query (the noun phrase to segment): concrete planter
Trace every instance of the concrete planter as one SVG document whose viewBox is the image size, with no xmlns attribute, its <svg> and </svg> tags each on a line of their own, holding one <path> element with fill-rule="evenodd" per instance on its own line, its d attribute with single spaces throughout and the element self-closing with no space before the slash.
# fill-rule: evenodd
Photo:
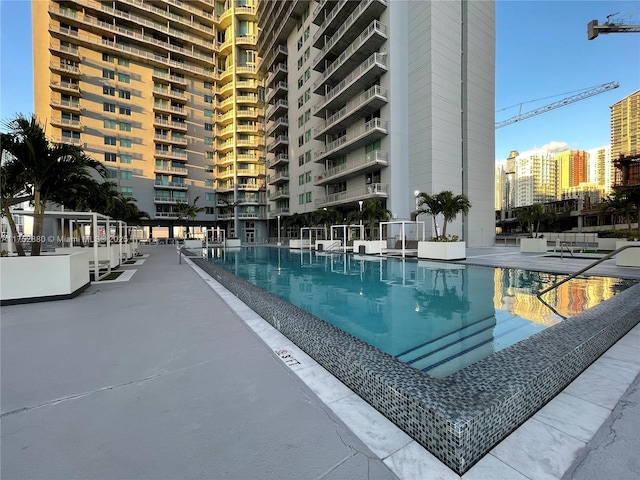
<svg viewBox="0 0 640 480">
<path fill-rule="evenodd" d="M 308 239 L 290 239 L 289 242 L 289 248 L 292 249 L 308 249 L 310 246 L 310 240 Z"/>
<path fill-rule="evenodd" d="M 187 239 L 189 240 L 184 240 L 184 248 L 191 249 L 198 249 L 202 248 L 203 244 L 203 241 L 199 239 Z"/>
<path fill-rule="evenodd" d="M 598 238 L 597 241 L 598 247 L 597 245 L 598 250 L 610 250 L 612 251 L 616 249 L 616 244 L 621 241 L 619 238 Z"/>
<path fill-rule="evenodd" d="M 109 247 L 103 246 L 98 246 L 98 260 L 100 263 L 109 261 L 111 270 L 119 266 L 121 261 L 120 254 L 120 244 L 113 244 Z M 94 261 L 93 252 L 93 246 L 88 246 L 86 247 L 64 247 L 55 249 L 55 254 L 66 254 L 85 251 L 89 253 L 87 257 L 88 261 Z"/>
<path fill-rule="evenodd" d="M 241 245 L 241 239 L 227 238 L 225 242 L 225 246 L 228 247 L 240 247 Z"/>
<path fill-rule="evenodd" d="M 2 272 L 0 279 L 0 297 L 2 305 L 25 303 L 66 299 L 75 297 L 90 285 L 89 268 L 89 248 L 84 251 L 61 255 L 56 255 L 16 257 L 5 257 L 0 260 Z"/>
<path fill-rule="evenodd" d="M 547 238 L 522 238 L 520 244 L 520 251 L 524 253 L 543 253 L 547 251 Z"/>
<path fill-rule="evenodd" d="M 615 255 L 616 261 L 616 266 L 635 267 L 640 267 L 640 242 L 622 241 L 617 241 L 615 247 L 616 249 L 621 247 L 625 245 L 639 245 L 635 248 L 630 248 L 623 251 Z"/>
<path fill-rule="evenodd" d="M 361 253 L 361 246 L 364 246 L 364 254 L 379 254 L 383 248 L 387 248 L 386 240 L 369 240 L 371 241 L 355 240 L 354 243 L 354 253 Z"/>
<path fill-rule="evenodd" d="M 461 260 L 466 258 L 466 242 L 436 242 L 422 241 L 418 243 L 418 258 L 437 260 Z"/>
</svg>

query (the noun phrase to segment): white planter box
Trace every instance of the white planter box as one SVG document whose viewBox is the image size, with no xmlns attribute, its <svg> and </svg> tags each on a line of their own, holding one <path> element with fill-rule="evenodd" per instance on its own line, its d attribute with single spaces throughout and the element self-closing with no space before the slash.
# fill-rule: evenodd
<svg viewBox="0 0 640 480">
<path fill-rule="evenodd" d="M 225 244 L 226 247 L 240 247 L 241 245 L 241 240 L 239 239 L 226 239 Z"/>
<path fill-rule="evenodd" d="M 308 239 L 290 239 L 289 242 L 289 248 L 292 249 L 308 249 L 310 246 L 310 240 Z"/>
<path fill-rule="evenodd" d="M 420 241 L 418 244 L 418 258 L 438 260 L 461 260 L 466 258 L 466 242 L 436 242 Z"/>
<path fill-rule="evenodd" d="M 625 245 L 638 245 L 638 247 L 633 248 L 629 248 L 615 255 L 616 261 L 616 266 L 640 267 L 640 242 L 622 241 L 618 241 L 616 244 L 616 249 L 621 247 Z"/>
<path fill-rule="evenodd" d="M 612 251 L 616 249 L 616 244 L 621 241 L 620 240 L 619 238 L 598 238 L 597 241 L 598 246 L 598 250 L 610 250 Z"/>
<path fill-rule="evenodd" d="M 520 251 L 524 253 L 543 253 L 547 251 L 547 238 L 522 238 L 520 244 Z"/>
<path fill-rule="evenodd" d="M 2 273 L 0 277 L 0 298 L 3 304 L 26 303 L 36 301 L 42 301 L 72 298 L 80 293 L 90 284 L 89 269 L 89 248 L 83 251 L 60 255 L 13 257 L 2 258 L 0 262 Z"/>
<path fill-rule="evenodd" d="M 184 245 L 183 243 L 184 248 L 191 249 L 198 249 L 202 248 L 203 244 L 203 241 L 199 239 L 187 239 L 189 240 L 184 240 Z"/>
<path fill-rule="evenodd" d="M 355 240 L 354 243 L 354 253 L 360 253 L 360 246 L 365 246 L 365 254 L 379 254 L 383 248 L 387 248 L 386 242 L 385 240 L 379 241 L 381 240 L 368 240 L 370 241 L 362 240 Z"/>
</svg>

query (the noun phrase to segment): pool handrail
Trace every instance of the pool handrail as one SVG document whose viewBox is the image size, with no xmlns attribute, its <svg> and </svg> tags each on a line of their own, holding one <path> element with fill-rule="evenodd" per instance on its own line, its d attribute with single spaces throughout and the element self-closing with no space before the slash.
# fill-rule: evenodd
<svg viewBox="0 0 640 480">
<path fill-rule="evenodd" d="M 617 249 L 601 258 L 598 259 L 590 264 L 586 267 L 580 270 L 557 282 L 551 286 L 544 289 L 537 294 L 537 297 L 540 298 L 544 294 L 552 290 L 592 268 L 607 260 L 626 249 L 631 248 L 636 248 L 640 247 L 640 243 L 632 244 L 624 245 L 618 248 Z"/>
</svg>

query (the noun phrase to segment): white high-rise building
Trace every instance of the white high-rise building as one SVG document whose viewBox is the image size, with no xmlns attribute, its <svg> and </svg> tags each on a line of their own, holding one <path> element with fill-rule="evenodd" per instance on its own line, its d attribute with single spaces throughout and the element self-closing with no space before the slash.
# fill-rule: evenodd
<svg viewBox="0 0 640 480">
<path fill-rule="evenodd" d="M 599 187 L 603 188 L 606 194 L 611 193 L 613 184 L 615 177 L 615 167 L 612 162 L 611 157 L 611 145 L 601 146 L 587 151 L 588 157 L 588 182 L 592 183 Z"/>
<path fill-rule="evenodd" d="M 260 71 L 265 75 L 269 218 L 329 208 L 337 209 L 346 217 L 350 211 L 357 211 L 361 202 L 377 198 L 398 219 L 408 219 L 415 208 L 415 192 L 437 193 L 443 190 L 467 194 L 473 207 L 467 217 L 458 219 L 447 231 L 461 236 L 472 246 L 493 244 L 494 232 L 494 116 L 495 2 L 449 1 L 401 1 L 381 0 L 260 2 L 258 10 Z"/>
</svg>

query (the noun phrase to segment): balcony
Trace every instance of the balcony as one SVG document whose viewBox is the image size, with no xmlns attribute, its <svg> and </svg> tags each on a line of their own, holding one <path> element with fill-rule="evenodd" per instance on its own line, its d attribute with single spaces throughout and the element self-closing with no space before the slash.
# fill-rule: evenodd
<svg viewBox="0 0 640 480">
<path fill-rule="evenodd" d="M 255 108 L 239 108 L 236 113 L 237 118 L 249 118 L 256 119 L 260 116 L 260 112 Z"/>
<path fill-rule="evenodd" d="M 275 186 L 281 184 L 288 183 L 290 179 L 288 170 L 283 172 L 276 172 L 275 174 L 267 176 L 267 184 L 270 185 Z"/>
<path fill-rule="evenodd" d="M 157 135 L 157 134 L 153 136 L 156 143 L 161 143 L 181 145 L 186 146 L 188 142 L 185 137 L 178 137 L 166 135 Z"/>
<path fill-rule="evenodd" d="M 286 80 L 288 69 L 286 63 L 279 63 L 272 68 L 272 70 L 267 77 L 266 82 L 267 87 L 276 81 L 282 80 Z"/>
<path fill-rule="evenodd" d="M 235 97 L 237 105 L 238 104 L 255 104 L 259 102 L 259 98 L 257 94 L 237 94 Z"/>
<path fill-rule="evenodd" d="M 218 141 L 217 144 L 217 151 L 221 153 L 225 153 L 230 151 L 234 148 L 235 144 L 234 140 L 235 139 L 231 138 L 230 139 L 223 141 Z"/>
<path fill-rule="evenodd" d="M 162 188 L 178 190 L 187 190 L 188 187 L 186 183 L 181 182 L 169 181 L 155 181 L 154 184 L 154 188 Z"/>
<path fill-rule="evenodd" d="M 328 109 L 333 110 L 339 106 L 344 104 L 352 97 L 374 82 L 374 80 L 387 71 L 387 54 L 374 53 L 340 82 L 331 89 L 327 89 L 322 100 L 314 107 L 314 116 L 324 116 L 324 110 Z M 316 89 L 316 93 L 322 92 L 323 83 L 313 84 Z"/>
<path fill-rule="evenodd" d="M 269 106 L 266 112 L 267 120 L 275 116 L 281 116 L 285 114 L 288 110 L 288 101 L 284 99 L 280 99 L 274 104 Z"/>
<path fill-rule="evenodd" d="M 52 108 L 64 111 L 75 113 L 81 113 L 82 109 L 79 102 L 75 102 L 66 100 L 51 100 L 50 105 Z"/>
<path fill-rule="evenodd" d="M 186 110 L 182 107 L 174 106 L 164 103 L 155 102 L 153 106 L 153 110 L 157 112 L 166 113 L 176 115 L 187 116 Z"/>
<path fill-rule="evenodd" d="M 234 135 L 235 131 L 234 125 L 232 124 L 225 127 L 216 130 L 215 135 L 218 139 L 226 139 Z"/>
<path fill-rule="evenodd" d="M 278 133 L 284 132 L 288 129 L 289 125 L 288 118 L 286 117 L 280 117 L 273 122 L 270 122 L 270 125 L 268 126 L 267 133 L 268 136 L 272 136 Z"/>
<path fill-rule="evenodd" d="M 66 64 L 62 62 L 50 62 L 50 70 L 56 73 L 76 78 L 80 78 L 81 75 L 80 68 L 76 66 Z"/>
<path fill-rule="evenodd" d="M 323 43 L 323 38 L 326 36 L 331 36 L 340 26 L 349 15 L 357 6 L 358 2 L 347 0 L 340 0 L 326 16 L 318 29 L 312 39 L 314 47 L 321 48 Z"/>
<path fill-rule="evenodd" d="M 254 35 L 243 35 L 245 36 L 240 36 L 236 37 L 236 45 L 241 46 L 247 47 L 247 46 L 251 47 L 255 46 L 257 41 L 257 37 Z"/>
<path fill-rule="evenodd" d="M 154 215 L 154 219 L 177 219 L 180 215 L 179 213 L 175 212 L 155 212 Z M 156 203 L 176 203 L 174 202 L 153 202 Z"/>
<path fill-rule="evenodd" d="M 327 144 L 321 149 L 315 152 L 315 162 L 336 156 L 343 155 L 360 147 L 379 139 L 388 134 L 387 128 L 388 122 L 378 118 L 374 118 L 363 125 L 350 131 L 345 135 Z"/>
<path fill-rule="evenodd" d="M 289 145 L 289 140 L 288 136 L 283 135 L 279 135 L 272 140 L 272 142 L 267 145 L 267 150 L 271 152 L 272 152 L 279 148 L 282 148 Z"/>
<path fill-rule="evenodd" d="M 181 160 L 185 161 L 189 158 L 186 152 L 177 152 L 161 150 L 154 150 L 154 158 L 165 158 L 170 159 Z"/>
<path fill-rule="evenodd" d="M 348 190 L 343 192 L 336 193 L 323 197 L 317 198 L 315 201 L 315 206 L 319 208 L 334 206 L 356 201 L 379 198 L 388 198 L 388 184 L 374 183 L 366 186 Z"/>
<path fill-rule="evenodd" d="M 172 166 L 154 165 L 154 173 L 166 174 L 181 175 L 187 175 L 188 171 L 187 168 L 177 167 Z"/>
<path fill-rule="evenodd" d="M 280 81 L 275 83 L 268 93 L 266 97 L 266 102 L 270 103 L 275 100 L 282 98 L 286 98 L 288 91 L 288 83 L 285 81 Z"/>
<path fill-rule="evenodd" d="M 288 199 L 290 195 L 289 193 L 289 189 L 287 188 L 280 188 L 276 190 L 271 192 L 268 192 L 268 198 L 270 201 L 274 201 L 280 199 Z"/>
<path fill-rule="evenodd" d="M 78 47 L 75 47 L 57 44 L 51 44 L 49 47 L 50 52 L 58 57 L 74 61 L 80 61 L 81 59 Z"/>
<path fill-rule="evenodd" d="M 165 98 L 185 102 L 188 100 L 184 92 L 176 90 L 165 88 L 154 87 L 153 91 L 154 97 Z"/>
<path fill-rule="evenodd" d="M 357 97 L 350 100 L 348 104 L 333 114 L 313 130 L 315 140 L 322 140 L 324 135 L 329 134 L 343 130 L 353 124 L 361 118 L 365 117 L 378 110 L 387 103 L 387 90 L 379 85 L 375 85 L 368 90 Z"/>
<path fill-rule="evenodd" d="M 335 55 L 352 43 L 362 30 L 374 20 L 376 20 L 386 8 L 386 2 L 383 0 L 366 0 L 359 3 L 355 10 L 344 20 L 336 32 L 329 38 L 325 37 L 323 43 L 319 37 L 317 44 L 323 44 L 320 51 L 313 61 L 314 66 L 326 58 L 331 54 Z"/>
<path fill-rule="evenodd" d="M 51 125 L 59 128 L 63 128 L 72 130 L 77 131 L 83 131 L 84 127 L 79 120 L 74 120 L 62 118 L 51 119 Z"/>
<path fill-rule="evenodd" d="M 235 171 L 233 167 L 233 166 L 230 168 L 226 168 L 225 170 L 219 171 L 216 173 L 216 177 L 218 180 L 233 179 L 235 175 Z"/>
<path fill-rule="evenodd" d="M 154 71 L 152 74 L 152 78 L 155 80 L 161 80 L 167 83 L 179 84 L 184 87 L 187 87 L 187 80 L 183 77 L 178 76 L 171 74 L 162 72 Z"/>
<path fill-rule="evenodd" d="M 180 197 L 176 198 L 172 197 L 156 197 L 158 196 L 154 197 L 154 203 L 159 204 L 169 204 L 188 203 L 188 199 L 186 198 Z"/>
<path fill-rule="evenodd" d="M 64 137 L 51 138 L 51 143 L 58 144 L 70 145 L 78 147 L 83 147 L 83 142 L 78 138 L 66 137 L 62 136 Z"/>
<path fill-rule="evenodd" d="M 159 118 L 154 118 L 153 123 L 154 127 L 169 127 L 178 130 L 185 131 L 187 130 L 187 126 L 186 122 L 179 122 L 171 121 Z"/>
<path fill-rule="evenodd" d="M 378 170 L 382 167 L 388 166 L 388 152 L 384 152 L 377 150 L 353 159 L 349 160 L 343 164 L 333 168 L 324 171 L 315 177 L 314 185 L 319 186 L 335 182 L 339 179 L 344 180 L 366 173 L 373 171 Z"/>
<path fill-rule="evenodd" d="M 280 153 L 276 155 L 275 154 L 274 158 L 270 159 L 267 164 L 267 168 L 272 169 L 279 165 L 284 165 L 289 163 L 289 158 L 288 154 L 284 153 Z"/>
<path fill-rule="evenodd" d="M 269 211 L 269 215 L 272 219 L 273 218 L 278 215 L 280 215 L 285 216 L 290 214 L 290 208 L 288 207 L 278 207 Z"/>
<path fill-rule="evenodd" d="M 387 27 L 379 21 L 375 20 L 362 32 L 354 42 L 349 45 L 347 49 L 342 52 L 338 58 L 328 65 L 319 62 L 313 69 L 323 72 L 321 76 L 314 84 L 314 91 L 317 91 L 320 86 L 328 82 L 334 82 L 348 75 L 353 69 L 357 65 L 374 53 L 387 41 Z"/>
<path fill-rule="evenodd" d="M 235 117 L 235 112 L 234 110 L 230 110 L 223 114 L 218 114 L 216 117 L 216 124 L 223 126 L 228 124 L 232 122 Z"/>
</svg>

